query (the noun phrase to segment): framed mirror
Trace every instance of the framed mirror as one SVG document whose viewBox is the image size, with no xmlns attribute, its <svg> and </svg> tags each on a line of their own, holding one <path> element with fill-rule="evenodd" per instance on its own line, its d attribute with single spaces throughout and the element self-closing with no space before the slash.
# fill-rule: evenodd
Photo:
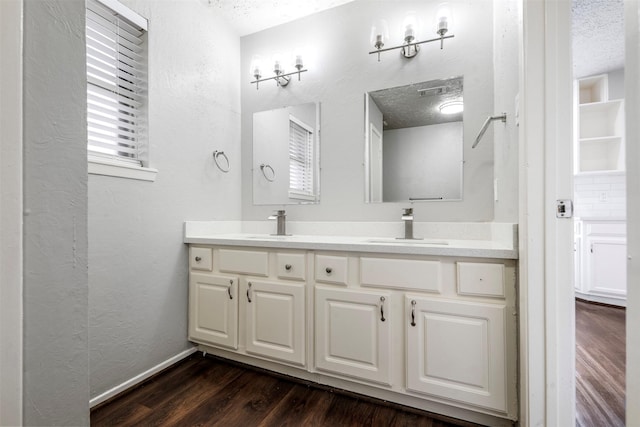
<svg viewBox="0 0 640 427">
<path fill-rule="evenodd" d="M 253 113 L 253 205 L 278 205 L 319 203 L 319 180 L 320 111 L 319 104 L 309 103 L 300 105 Z"/>
<path fill-rule="evenodd" d="M 462 200 L 463 176 L 463 95 L 464 83 L 461 76 L 368 92 L 365 97 L 365 178 L 366 188 L 365 201 L 370 202 L 445 201 Z"/>
</svg>

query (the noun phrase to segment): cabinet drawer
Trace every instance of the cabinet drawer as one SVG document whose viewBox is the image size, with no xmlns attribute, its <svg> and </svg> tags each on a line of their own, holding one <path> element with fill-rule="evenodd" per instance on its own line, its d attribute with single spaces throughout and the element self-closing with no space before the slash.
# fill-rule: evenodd
<svg viewBox="0 0 640 427">
<path fill-rule="evenodd" d="M 190 247 L 190 265 L 191 269 L 198 270 L 212 271 L 212 248 L 206 248 Z"/>
<path fill-rule="evenodd" d="M 398 288 L 440 293 L 441 289 L 441 265 L 439 261 L 394 259 L 372 258 L 367 258 L 363 257 L 360 261 L 360 269 L 361 285 L 366 286 L 393 288 Z"/>
<path fill-rule="evenodd" d="M 316 255 L 315 260 L 315 280 L 318 282 L 334 284 L 347 285 L 348 281 L 348 260 L 346 257 L 340 256 Z"/>
<path fill-rule="evenodd" d="M 459 262 L 457 264 L 458 288 L 458 293 L 462 295 L 505 297 L 504 269 L 504 265 L 500 264 L 472 263 Z"/>
<path fill-rule="evenodd" d="M 281 279 L 288 279 L 304 281 L 306 277 L 306 269 L 305 254 L 294 254 L 278 253 L 276 257 L 277 259 L 277 276 Z"/>
<path fill-rule="evenodd" d="M 227 272 L 238 273 L 261 276 L 268 276 L 268 253 L 261 251 L 238 250 L 224 249 L 218 250 L 218 269 L 222 272 Z"/>
</svg>

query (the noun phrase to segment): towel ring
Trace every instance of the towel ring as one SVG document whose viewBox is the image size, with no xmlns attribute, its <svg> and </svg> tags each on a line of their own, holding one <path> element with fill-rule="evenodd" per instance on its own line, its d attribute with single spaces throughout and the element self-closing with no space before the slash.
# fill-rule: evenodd
<svg viewBox="0 0 640 427">
<path fill-rule="evenodd" d="M 275 176 L 276 176 L 274 169 L 268 164 L 264 164 L 264 163 L 259 166 L 263 175 L 267 181 L 272 182 L 275 180 Z M 265 170 L 266 169 L 267 169 L 271 171 L 270 175 L 272 176 L 270 178 Z"/>
<path fill-rule="evenodd" d="M 213 155 L 214 161 L 216 165 L 221 171 L 225 173 L 229 172 L 230 168 L 230 163 L 228 158 L 224 151 L 219 151 L 217 150 L 213 152 Z M 218 157 L 223 157 L 226 162 L 226 168 L 223 168 L 220 164 L 218 160 Z"/>
</svg>

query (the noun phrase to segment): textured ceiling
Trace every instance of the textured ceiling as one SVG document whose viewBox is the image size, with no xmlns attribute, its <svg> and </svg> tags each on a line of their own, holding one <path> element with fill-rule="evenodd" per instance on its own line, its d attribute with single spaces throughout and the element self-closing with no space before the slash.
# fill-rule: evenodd
<svg viewBox="0 0 640 427">
<path fill-rule="evenodd" d="M 624 13 L 623 0 L 573 0 L 572 5 L 573 21 L 572 26 L 573 48 L 574 77 L 579 78 L 603 73 L 624 67 Z"/>
<path fill-rule="evenodd" d="M 327 9 L 350 2 L 354 0 L 203 0 L 222 15 L 227 22 L 235 29 L 240 36 L 244 36 L 253 33 L 297 19 Z"/>
<path fill-rule="evenodd" d="M 440 113 L 439 106 L 446 101 L 463 101 L 463 77 L 455 77 L 450 79 L 440 80 L 435 80 L 398 87 L 370 92 L 371 97 L 382 113 L 385 130 L 431 125 L 462 120 L 463 113 L 445 115 Z"/>
</svg>

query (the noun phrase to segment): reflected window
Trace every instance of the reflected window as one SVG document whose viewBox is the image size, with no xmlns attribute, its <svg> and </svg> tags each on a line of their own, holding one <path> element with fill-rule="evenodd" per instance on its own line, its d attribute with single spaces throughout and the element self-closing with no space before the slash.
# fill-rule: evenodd
<svg viewBox="0 0 640 427">
<path fill-rule="evenodd" d="M 289 197 L 293 199 L 304 200 L 315 200 L 313 180 L 314 174 L 313 167 L 314 163 L 313 158 L 313 127 L 306 124 L 290 114 L 289 119 L 289 169 L 290 173 L 289 180 Z"/>
</svg>

